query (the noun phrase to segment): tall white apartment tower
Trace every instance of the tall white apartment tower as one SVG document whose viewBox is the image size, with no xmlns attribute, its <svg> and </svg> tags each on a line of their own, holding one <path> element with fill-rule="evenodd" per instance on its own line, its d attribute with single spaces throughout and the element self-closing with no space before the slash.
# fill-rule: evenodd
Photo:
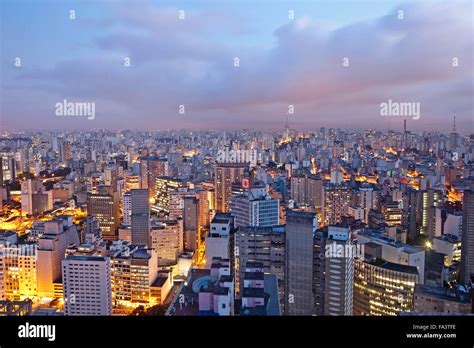
<svg viewBox="0 0 474 348">
<path fill-rule="evenodd" d="M 352 315 L 353 311 L 353 295 L 354 273 L 354 255 L 350 235 L 350 229 L 347 227 L 329 226 L 325 254 L 325 269 L 326 273 L 325 286 L 325 295 L 324 314 L 334 316 L 345 316 Z"/>
<path fill-rule="evenodd" d="M 111 275 L 111 265 L 109 257 L 97 256 L 93 256 L 71 255 L 62 261 L 62 271 L 64 292 L 65 308 L 65 314 L 70 316 L 91 315 L 101 315 L 108 316 L 112 315 L 112 298 Z"/>
<path fill-rule="evenodd" d="M 131 222 L 132 204 L 131 193 L 129 192 L 125 192 L 123 198 L 123 225 L 127 226 L 131 226 Z"/>
</svg>

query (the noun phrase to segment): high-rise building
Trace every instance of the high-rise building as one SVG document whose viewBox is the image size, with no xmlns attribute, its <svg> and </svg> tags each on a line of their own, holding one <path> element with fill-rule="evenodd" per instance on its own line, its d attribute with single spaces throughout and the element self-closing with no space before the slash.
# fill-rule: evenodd
<svg viewBox="0 0 474 348">
<path fill-rule="evenodd" d="M 119 170 L 117 165 L 109 165 L 104 168 L 103 173 L 103 181 L 105 186 L 108 186 L 113 188 L 116 189 L 117 185 L 117 180 L 118 172 Z"/>
<path fill-rule="evenodd" d="M 57 220 L 45 222 L 45 227 L 44 234 L 38 239 L 37 260 L 37 288 L 39 297 L 54 297 L 54 283 L 58 281 L 61 277 L 61 262 L 64 258 L 67 246 L 71 244 L 79 245 L 79 235 L 75 225 L 72 224 L 72 220 L 63 221 Z"/>
<path fill-rule="evenodd" d="M 137 244 L 144 244 L 151 247 L 150 234 L 150 211 L 149 194 L 148 189 L 139 189 L 130 191 L 131 197 L 131 237 L 132 243 Z"/>
<path fill-rule="evenodd" d="M 140 188 L 149 190 L 149 198 L 155 198 L 157 192 L 156 179 L 161 176 L 165 176 L 169 175 L 168 162 L 166 158 L 160 157 L 147 156 L 140 158 L 140 181 L 141 183 Z"/>
<path fill-rule="evenodd" d="M 401 312 L 409 312 L 413 311 L 413 305 L 415 286 L 418 281 L 418 272 L 416 267 L 392 263 L 375 256 L 366 253 L 364 259 L 357 258 L 355 262 L 354 285 L 354 310 L 353 314 L 362 316 L 371 315 L 396 315 Z M 381 248 L 378 244 L 376 247 Z"/>
<path fill-rule="evenodd" d="M 129 191 L 133 189 L 139 189 L 140 187 L 140 177 L 136 175 L 128 174 L 125 176 L 124 189 L 125 191 Z"/>
<path fill-rule="evenodd" d="M 131 226 L 131 219 L 132 207 L 131 192 L 125 192 L 123 196 L 122 211 L 123 209 L 123 222 L 122 222 L 124 226 Z"/>
<path fill-rule="evenodd" d="M 60 148 L 60 162 L 67 165 L 72 158 L 72 149 L 71 142 L 66 140 L 62 140 Z"/>
<path fill-rule="evenodd" d="M 62 275 L 64 296 L 65 308 L 65 314 L 70 316 L 85 315 L 112 315 L 112 294 L 111 265 L 109 257 L 99 256 L 71 255 L 62 260 Z"/>
<path fill-rule="evenodd" d="M 3 169 L 3 181 L 14 180 L 16 177 L 16 171 L 15 158 L 14 153 L 8 152 L 2 152 L 0 156 L 1 162 Z"/>
<path fill-rule="evenodd" d="M 36 243 L 18 242 L 18 233 L 11 231 L 0 231 L 0 300 L 9 300 L 13 301 L 22 300 L 29 298 L 34 298 L 37 294 L 37 269 L 36 264 L 37 260 Z"/>
<path fill-rule="evenodd" d="M 326 242 L 328 238 L 327 229 L 322 230 L 317 230 L 314 235 L 313 268 L 313 283 L 314 305 L 314 315 L 324 315 L 325 297 L 325 286 L 326 274 L 325 269 L 326 263 L 325 259 L 326 247 Z"/>
<path fill-rule="evenodd" d="M 384 216 L 384 222 L 389 226 L 397 226 L 401 225 L 402 221 L 402 209 L 398 201 L 394 201 L 390 196 L 386 196 L 381 202 L 381 211 Z"/>
<path fill-rule="evenodd" d="M 183 218 L 183 211 L 184 205 L 183 198 L 187 196 L 194 196 L 197 194 L 193 191 L 192 191 L 187 187 L 181 187 L 169 193 L 170 198 L 169 209 L 169 219 L 173 220 L 179 217 Z"/>
<path fill-rule="evenodd" d="M 418 226 L 420 226 L 420 214 L 418 214 L 419 201 L 419 192 L 413 188 L 409 188 L 406 192 L 404 197 L 402 223 L 407 232 L 408 238 L 412 240 L 418 235 Z"/>
<path fill-rule="evenodd" d="M 443 198 L 442 192 L 436 191 L 433 194 L 433 199 L 430 203 L 428 210 L 427 234 L 428 239 L 431 240 L 441 235 L 442 216 Z"/>
<path fill-rule="evenodd" d="M 290 179 L 290 187 L 291 191 L 290 198 L 296 202 L 300 204 L 307 205 L 319 209 L 322 205 L 323 183 L 322 179 L 318 176 L 312 174 L 304 173 L 299 173 L 293 175 Z"/>
<path fill-rule="evenodd" d="M 313 276 L 313 244 L 314 234 L 317 228 L 317 215 L 313 213 L 294 211 L 287 211 L 286 222 L 286 237 L 285 241 L 286 253 L 286 263 L 285 312 L 289 315 L 312 315 L 314 311 Z"/>
<path fill-rule="evenodd" d="M 421 192 L 421 198 L 420 196 L 421 201 L 419 207 L 420 208 L 419 212 L 421 216 L 421 225 L 419 231 L 419 233 L 429 237 L 429 229 L 431 225 L 431 221 L 433 220 L 434 208 L 442 203 L 442 192 L 433 189 L 429 189 Z"/>
<path fill-rule="evenodd" d="M 381 246 L 381 258 L 389 262 L 390 262 L 402 265 L 413 266 L 417 269 L 419 276 L 418 281 L 423 284 L 425 276 L 425 249 L 405 244 L 388 237 L 384 236 L 379 233 L 380 231 L 365 230 L 358 233 L 357 238 L 358 242 L 362 244 L 369 242 L 373 242 Z"/>
<path fill-rule="evenodd" d="M 3 187 L 4 181 L 3 164 L 3 158 L 4 157 L 0 156 L 0 191 Z M 39 175 L 39 173 L 36 174 Z"/>
<path fill-rule="evenodd" d="M 325 288 L 324 305 L 324 314 L 332 316 L 352 315 L 353 305 L 354 260 L 354 255 L 350 229 L 344 226 L 329 226 L 328 231 L 328 237 L 325 244 L 325 277 L 324 284 Z"/>
<path fill-rule="evenodd" d="M 420 235 L 431 237 L 429 233 L 429 229 L 434 218 L 434 211 L 433 207 L 440 205 L 442 201 L 442 196 L 441 192 L 433 189 L 423 190 L 418 191 L 418 190 L 411 189 L 407 191 L 405 201 L 407 202 L 403 204 L 403 222 L 407 231 L 409 239 L 412 240 Z"/>
<path fill-rule="evenodd" d="M 194 189 L 192 190 L 187 187 L 180 187 L 170 193 L 170 204 L 169 219 L 173 220 L 179 217 L 184 217 L 184 197 L 194 197 L 198 199 L 199 219 L 198 223 L 201 228 L 208 226 L 210 222 L 209 211 L 210 210 L 208 194 L 209 194 L 208 190 L 202 189 Z"/>
<path fill-rule="evenodd" d="M 199 201 L 199 220 L 198 225 L 199 223 L 200 228 L 205 228 L 209 227 L 210 221 L 210 214 L 209 216 L 210 206 L 209 191 L 205 189 L 199 189 L 198 191 L 197 189 L 197 194 Z"/>
<path fill-rule="evenodd" d="M 98 193 L 101 185 L 102 185 L 103 181 L 102 174 L 100 173 L 91 173 L 86 179 L 86 189 L 88 193 Z"/>
<path fill-rule="evenodd" d="M 158 266 L 167 266 L 176 264 L 179 257 L 184 251 L 183 222 L 180 218 L 176 220 L 168 220 L 163 223 L 158 223 L 151 226 L 151 248 L 157 252 L 158 262 Z"/>
<path fill-rule="evenodd" d="M 362 220 L 365 224 L 369 222 L 368 215 L 371 209 L 373 209 L 378 206 L 378 192 L 374 190 L 373 186 L 369 186 L 366 182 L 362 187 L 358 188 L 354 193 L 355 197 L 355 205 L 363 209 L 364 211 L 364 219 Z"/>
<path fill-rule="evenodd" d="M 104 186 L 100 188 L 98 193 L 88 193 L 87 200 L 87 208 L 88 214 L 93 216 L 99 223 L 104 240 L 116 240 L 117 236 L 117 230 L 120 223 L 118 193 L 116 192 L 107 192 Z"/>
<path fill-rule="evenodd" d="M 274 226 L 279 224 L 279 208 L 280 210 L 279 200 L 271 197 L 266 189 L 267 188 L 253 188 L 243 194 L 232 196 L 230 204 L 230 210 L 235 219 L 235 227 L 248 226 Z"/>
<path fill-rule="evenodd" d="M 276 316 L 281 315 L 281 310 L 279 304 L 278 283 L 276 274 L 269 274 L 265 273 L 262 263 L 256 262 L 249 262 L 247 267 L 244 270 L 242 279 L 241 302 L 240 315 L 245 316 L 253 316 L 251 315 L 264 316 L 269 315 Z"/>
<path fill-rule="evenodd" d="M 215 210 L 222 212 L 228 212 L 230 209 L 230 200 L 232 193 L 232 184 L 236 182 L 240 182 L 244 175 L 245 170 L 249 167 L 249 163 L 216 163 L 215 168 Z"/>
<path fill-rule="evenodd" d="M 42 212 L 48 209 L 41 209 L 49 207 L 48 205 L 40 204 L 43 202 L 38 201 L 39 195 L 43 196 L 43 184 L 41 180 L 35 179 L 27 179 L 22 182 L 21 187 L 21 206 L 23 215 L 34 215 Z"/>
<path fill-rule="evenodd" d="M 171 193 L 179 188 L 185 186 L 183 181 L 176 178 L 160 176 L 161 177 L 156 178 L 156 189 L 155 202 L 152 207 L 159 212 L 163 212 L 169 214 L 170 212 L 171 197 Z"/>
<path fill-rule="evenodd" d="M 88 215 L 86 219 L 83 224 L 83 228 L 81 236 L 81 242 L 90 242 L 90 243 L 94 241 L 102 238 L 102 234 L 98 221 L 92 215 Z"/>
<path fill-rule="evenodd" d="M 109 255 L 112 260 L 112 270 L 113 300 L 114 304 L 135 305 L 141 304 L 148 305 L 152 305 L 157 303 L 157 299 L 152 295 L 152 286 L 158 276 L 158 262 L 157 253 L 152 249 L 150 249 L 143 245 L 137 245 L 118 240 L 112 243 L 109 249 Z"/>
<path fill-rule="evenodd" d="M 236 232 L 234 236 L 235 241 L 234 245 L 235 263 L 235 282 L 237 295 L 239 298 L 243 288 L 242 278 L 243 279 L 247 268 L 247 264 L 254 262 L 260 263 L 264 273 L 273 274 L 277 276 L 279 297 L 283 308 L 285 296 L 285 226 L 268 226 L 266 227 L 240 227 Z"/>
<path fill-rule="evenodd" d="M 469 292 L 459 291 L 459 288 L 446 288 L 416 284 L 414 293 L 413 310 L 414 312 L 427 314 L 431 315 L 443 313 L 450 314 L 472 314 L 472 306 Z"/>
<path fill-rule="evenodd" d="M 234 282 L 229 259 L 213 258 L 210 269 L 209 280 L 210 278 L 209 285 L 200 288 L 198 297 L 199 307 L 199 311 L 204 314 L 212 314 L 222 316 L 234 315 Z"/>
<path fill-rule="evenodd" d="M 144 244 L 150 247 L 150 202 L 148 193 L 148 189 L 140 189 L 136 190 L 130 190 L 131 211 L 130 220 L 132 243 L 137 244 Z"/>
<path fill-rule="evenodd" d="M 188 251 L 196 251 L 201 240 L 199 239 L 201 238 L 200 233 L 201 231 L 199 223 L 199 199 L 195 196 L 188 196 L 183 198 L 183 209 L 184 231 L 184 239 L 185 249 Z"/>
<path fill-rule="evenodd" d="M 205 239 L 206 251 L 206 267 L 210 268 L 212 264 L 212 259 L 215 257 L 226 259 L 230 259 L 231 253 L 231 244 L 230 240 L 233 227 L 234 229 L 233 217 L 227 213 L 217 213 L 211 222 L 209 232 Z"/>
<path fill-rule="evenodd" d="M 343 185 L 325 184 L 323 191 L 323 197 L 322 221 L 324 226 L 341 224 L 343 216 L 348 216 L 351 199 L 351 189 L 348 185 Z"/>
<path fill-rule="evenodd" d="M 461 284 L 472 284 L 474 277 L 474 189 L 464 191 L 463 202 L 463 214 L 462 237 L 461 263 L 460 280 Z"/>
</svg>

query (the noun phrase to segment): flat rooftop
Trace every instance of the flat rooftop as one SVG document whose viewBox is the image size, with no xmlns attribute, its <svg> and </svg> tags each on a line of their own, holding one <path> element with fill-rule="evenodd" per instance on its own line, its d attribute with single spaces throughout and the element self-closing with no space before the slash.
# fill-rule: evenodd
<svg viewBox="0 0 474 348">
<path fill-rule="evenodd" d="M 94 256 L 76 255 L 70 255 L 72 256 L 68 256 L 65 260 L 70 260 L 75 261 L 73 260 L 88 261 L 103 261 L 105 262 L 108 258 L 109 257 L 98 256 Z"/>
<path fill-rule="evenodd" d="M 439 287 L 427 286 L 429 285 L 415 284 L 415 295 L 429 295 L 444 300 L 452 301 L 460 303 L 470 303 L 470 296 L 468 293 L 464 293 L 460 292 L 456 293 L 455 289 L 451 289 Z"/>
<path fill-rule="evenodd" d="M 152 287 L 161 287 L 165 284 L 169 277 L 163 276 L 158 276 L 155 280 L 152 285 Z"/>
<path fill-rule="evenodd" d="M 417 267 L 413 266 L 403 265 L 390 262 L 380 258 L 374 258 L 369 261 L 365 261 L 366 263 L 379 267 L 389 270 L 416 275 L 418 275 L 418 272 Z"/>
</svg>

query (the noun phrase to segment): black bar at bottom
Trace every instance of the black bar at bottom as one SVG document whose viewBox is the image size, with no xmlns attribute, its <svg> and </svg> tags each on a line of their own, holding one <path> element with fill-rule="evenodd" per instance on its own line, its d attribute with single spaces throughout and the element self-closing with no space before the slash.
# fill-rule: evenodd
<svg viewBox="0 0 474 348">
<path fill-rule="evenodd" d="M 223 346 L 227 344 L 279 344 L 298 345 L 309 344 L 318 346 L 339 345 L 363 346 L 374 345 L 381 346 L 406 344 L 413 345 L 436 346 L 441 345 L 474 347 L 474 316 L 414 316 L 392 317 L 31 317 L 0 317 L 0 348 L 34 345 L 81 345 L 85 346 L 122 345 L 137 347 L 145 347 L 152 341 L 155 345 L 208 345 L 217 344 Z M 43 325 L 54 325 L 54 341 L 51 333 L 52 328 Z M 32 337 L 40 334 L 47 337 Z"/>
</svg>

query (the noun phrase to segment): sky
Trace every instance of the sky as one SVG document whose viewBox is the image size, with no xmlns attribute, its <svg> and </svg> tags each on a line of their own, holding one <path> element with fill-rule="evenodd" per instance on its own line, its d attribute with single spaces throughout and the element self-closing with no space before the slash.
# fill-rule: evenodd
<svg viewBox="0 0 474 348">
<path fill-rule="evenodd" d="M 360 130 L 371 128 L 383 130 L 401 129 L 405 118 L 409 129 L 416 131 L 435 130 L 451 132 L 455 114 L 457 131 L 466 134 L 474 132 L 474 2 L 457 0 L 446 1 L 424 0 L 402 2 L 386 0 L 359 1 L 355 0 L 206 0 L 202 1 L 100 0 L 1 0 L 0 130 L 87 129 L 239 129 L 243 128 L 274 129 L 283 128 L 287 118 L 292 129 L 317 129 L 324 126 Z M 56 115 L 56 104 L 65 101 L 76 103 L 95 103 L 95 117 Z M 421 117 L 410 114 L 405 117 L 381 115 L 381 103 L 418 103 Z M 73 10 L 76 18 L 69 18 Z"/>
</svg>

